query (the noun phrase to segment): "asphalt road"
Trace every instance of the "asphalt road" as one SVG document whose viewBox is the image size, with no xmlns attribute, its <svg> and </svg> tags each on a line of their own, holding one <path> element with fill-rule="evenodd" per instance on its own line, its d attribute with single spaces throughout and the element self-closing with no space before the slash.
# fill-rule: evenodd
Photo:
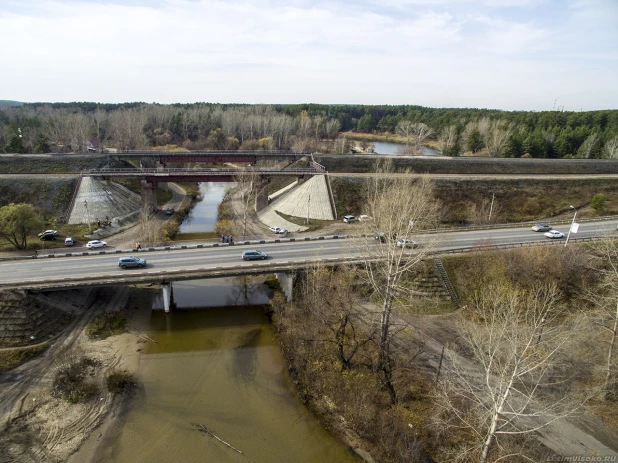
<svg viewBox="0 0 618 463">
<path fill-rule="evenodd" d="M 140 257 L 146 258 L 148 263 L 146 269 L 131 269 L 123 270 L 118 267 L 118 260 L 120 256 L 113 247 L 105 247 L 106 254 L 98 254 L 96 250 L 86 256 L 29 259 L 0 262 L 0 285 L 19 286 L 29 286 L 23 282 L 43 282 L 61 279 L 104 278 L 108 276 L 118 277 L 119 274 L 129 278 L 142 272 L 167 272 L 236 267 L 241 270 L 245 267 L 253 266 L 257 263 L 263 266 L 263 261 L 244 262 L 240 257 L 243 250 L 256 248 L 269 254 L 268 263 L 277 264 L 332 258 L 354 257 L 359 255 L 364 242 L 372 246 L 379 245 L 374 239 L 362 239 L 334 239 L 228 246 L 140 252 Z M 541 233 L 536 233 L 527 228 L 509 228 L 505 229 L 483 230 L 422 235 L 413 237 L 420 245 L 421 249 L 433 248 L 439 250 L 453 249 L 483 244 L 497 244 L 530 243 L 550 240 Z M 572 234 L 571 238 L 597 237 L 616 232 L 617 220 L 611 221 L 582 223 L 577 234 Z M 556 228 L 566 234 L 569 225 Z"/>
</svg>

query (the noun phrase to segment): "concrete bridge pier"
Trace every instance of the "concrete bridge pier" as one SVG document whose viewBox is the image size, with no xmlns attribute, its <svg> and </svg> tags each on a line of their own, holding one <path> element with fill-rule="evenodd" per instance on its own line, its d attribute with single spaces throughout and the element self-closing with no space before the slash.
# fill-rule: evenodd
<svg viewBox="0 0 618 463">
<path fill-rule="evenodd" d="M 170 282 L 168 283 L 164 283 L 160 286 L 162 286 L 163 300 L 163 304 L 165 313 L 169 313 L 170 309 L 173 304 L 173 294 L 172 283 Z"/>
<path fill-rule="evenodd" d="M 268 183 L 269 183 L 267 178 L 262 178 L 256 183 L 255 188 L 256 193 L 255 202 L 255 211 L 257 212 L 259 211 L 268 205 Z"/>
<path fill-rule="evenodd" d="M 283 293 L 286 297 L 287 302 L 292 302 L 293 294 L 293 285 L 295 276 L 295 272 L 282 272 L 278 273 L 274 273 L 279 282 Z"/>
<path fill-rule="evenodd" d="M 157 211 L 156 188 L 156 184 L 152 182 L 145 180 L 141 180 L 141 190 L 142 210 L 149 215 Z"/>
</svg>

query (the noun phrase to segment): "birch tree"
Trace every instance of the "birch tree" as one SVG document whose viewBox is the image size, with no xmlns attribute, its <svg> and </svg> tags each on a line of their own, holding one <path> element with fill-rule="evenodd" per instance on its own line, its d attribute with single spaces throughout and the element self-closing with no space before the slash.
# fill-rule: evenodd
<svg viewBox="0 0 618 463">
<path fill-rule="evenodd" d="M 377 166 L 375 177 L 369 182 L 367 198 L 368 207 L 373 220 L 368 222 L 365 231 L 371 236 L 383 237 L 383 241 L 371 239 L 365 241 L 360 251 L 365 258 L 366 276 L 382 306 L 377 340 L 378 346 L 378 355 L 374 367 L 375 372 L 388 393 L 391 403 L 397 403 L 397 395 L 393 382 L 393 372 L 394 364 L 391 347 L 393 334 L 391 317 L 394 303 L 397 299 L 403 276 L 423 260 L 433 247 L 431 240 L 427 237 L 418 249 L 411 249 L 397 245 L 397 239 L 409 239 L 427 229 L 436 227 L 438 210 L 429 176 L 413 177 L 409 171 L 402 174 L 395 173 L 392 162 L 387 162 Z"/>
<path fill-rule="evenodd" d="M 457 143 L 457 129 L 455 125 L 451 125 L 444 128 L 441 133 L 439 138 L 439 142 L 441 153 L 446 156 L 457 155 L 454 151 Z"/>
<path fill-rule="evenodd" d="M 415 144 L 415 148 L 419 153 L 422 147 L 422 143 L 426 141 L 429 137 L 433 135 L 433 131 L 430 127 L 423 123 L 413 123 L 412 128 L 411 136 Z"/>
<path fill-rule="evenodd" d="M 604 147 L 604 157 L 613 159 L 618 158 L 618 135 L 606 142 L 606 143 Z"/>
<path fill-rule="evenodd" d="M 256 193 L 256 186 L 259 182 L 260 174 L 254 171 L 252 167 L 243 168 L 241 172 L 234 176 L 234 180 L 236 183 L 242 207 L 242 213 L 243 229 L 242 233 L 243 237 L 246 236 L 247 221 L 250 205 L 254 202 Z"/>
<path fill-rule="evenodd" d="M 411 121 L 407 120 L 401 120 L 397 125 L 395 129 L 396 133 L 402 136 L 406 139 L 406 145 L 409 145 L 410 139 L 412 135 L 413 129 L 413 125 L 414 125 Z"/>
<path fill-rule="evenodd" d="M 466 359 L 449 348 L 438 388 L 437 403 L 446 424 L 445 429 L 459 429 L 471 436 L 449 456 L 454 460 L 486 462 L 490 459 L 497 461 L 506 457 L 527 456 L 521 448 L 514 454 L 506 450 L 514 436 L 525 436 L 575 412 L 582 402 L 572 398 L 567 382 L 564 355 L 568 350 L 578 328 L 577 323 L 570 323 L 559 302 L 559 294 L 554 285 L 537 286 L 527 291 L 516 289 L 505 283 L 495 283 L 483 289 L 475 298 L 468 311 L 472 316 L 460 319 L 460 331 L 466 354 Z"/>
</svg>

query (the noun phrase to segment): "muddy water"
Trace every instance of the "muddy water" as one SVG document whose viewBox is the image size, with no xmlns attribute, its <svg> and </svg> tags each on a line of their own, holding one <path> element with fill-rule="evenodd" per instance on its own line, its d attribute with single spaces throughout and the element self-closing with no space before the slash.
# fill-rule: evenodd
<svg viewBox="0 0 618 463">
<path fill-rule="evenodd" d="M 200 195 L 201 200 L 194 205 L 189 213 L 182 222 L 179 229 L 179 233 L 209 232 L 213 232 L 217 219 L 217 210 L 225 194 L 226 189 L 235 185 L 234 183 L 212 182 L 203 182 L 199 183 Z"/>
<path fill-rule="evenodd" d="M 232 307 L 176 310 L 166 315 L 162 310 L 152 310 L 144 332 L 158 343 L 145 345 L 140 364 L 139 378 L 142 387 L 118 428 L 116 438 L 109 442 L 98 461 L 125 463 L 152 462 L 358 462 L 348 449 L 330 436 L 298 400 L 262 307 L 247 305 Z M 203 306 L 212 299 L 208 293 L 225 293 L 224 286 L 202 286 L 203 282 L 174 283 L 174 295 L 177 304 L 190 306 L 200 299 Z M 243 453 L 239 453 L 212 437 L 196 430 L 191 423 L 200 423 Z M 248 301 L 252 303 L 266 296 L 258 284 Z M 238 292 L 238 284 L 227 284 L 229 297 L 233 299 Z"/>
</svg>

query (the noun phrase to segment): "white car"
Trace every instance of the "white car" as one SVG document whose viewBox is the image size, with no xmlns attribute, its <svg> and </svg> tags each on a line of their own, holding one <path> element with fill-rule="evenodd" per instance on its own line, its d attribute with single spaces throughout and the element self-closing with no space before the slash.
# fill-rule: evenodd
<svg viewBox="0 0 618 463">
<path fill-rule="evenodd" d="M 65 238 L 65 246 L 69 247 L 74 245 L 74 239 L 73 241 L 72 237 L 69 237 Z"/>
<path fill-rule="evenodd" d="M 551 230 L 544 233 L 545 236 L 551 239 L 559 239 L 564 238 L 564 234 L 556 230 Z"/>
<path fill-rule="evenodd" d="M 97 248 L 103 248 L 107 246 L 107 243 L 104 241 L 96 240 L 92 240 L 94 241 L 89 241 L 86 245 L 86 247 L 90 249 Z"/>
<path fill-rule="evenodd" d="M 343 217 L 343 222 L 348 223 L 352 223 L 356 221 L 356 217 L 352 215 L 347 215 Z"/>
<path fill-rule="evenodd" d="M 274 233 L 281 233 L 281 229 L 282 230 L 280 227 L 272 226 L 273 227 L 269 227 L 269 230 Z"/>
<path fill-rule="evenodd" d="M 358 219 L 360 221 L 372 221 L 373 219 L 373 218 L 367 215 L 360 215 Z"/>
</svg>

